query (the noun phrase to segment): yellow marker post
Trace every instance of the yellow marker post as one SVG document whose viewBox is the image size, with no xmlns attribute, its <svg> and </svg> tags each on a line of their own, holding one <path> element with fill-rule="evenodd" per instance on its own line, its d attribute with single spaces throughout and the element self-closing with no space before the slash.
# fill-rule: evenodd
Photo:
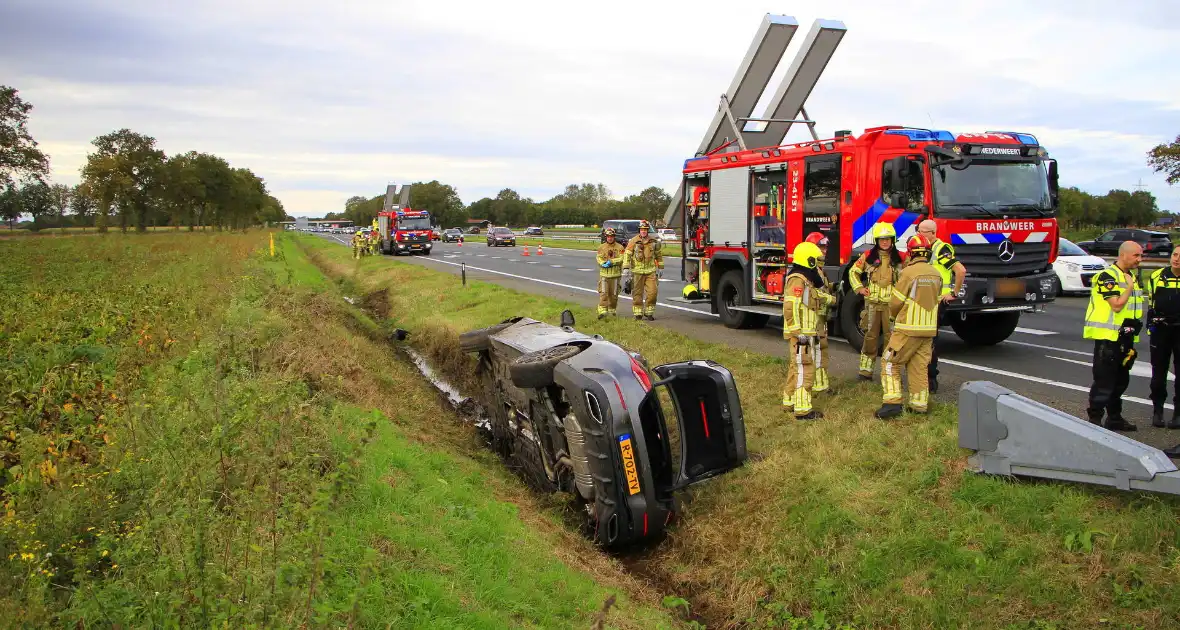
<svg viewBox="0 0 1180 630">
<path fill-rule="evenodd" d="M 273 257 L 275 256 L 275 250 L 273 233 L 271 233 L 270 236 L 270 256 Z"/>
</svg>

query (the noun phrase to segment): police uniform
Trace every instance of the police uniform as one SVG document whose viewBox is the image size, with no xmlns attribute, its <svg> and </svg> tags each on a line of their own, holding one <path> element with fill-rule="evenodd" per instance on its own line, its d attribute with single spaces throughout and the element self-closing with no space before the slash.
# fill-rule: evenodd
<svg viewBox="0 0 1180 630">
<path fill-rule="evenodd" d="M 953 286 L 953 267 L 960 262 L 956 258 L 954 248 L 949 244 L 936 238 L 932 247 L 930 263 L 940 275 L 942 282 L 942 288 L 941 295 L 945 296 L 951 294 Z M 937 391 L 937 378 L 938 374 L 937 361 L 937 328 L 931 348 L 931 356 L 928 369 L 928 379 L 932 393 Z M 938 307 L 939 320 L 944 306 L 940 299 Z"/>
<path fill-rule="evenodd" d="M 649 232 L 646 238 L 638 235 L 632 238 L 625 247 L 623 269 L 631 269 L 633 281 L 632 290 L 632 310 L 636 319 L 645 318 L 653 321 L 658 289 L 658 271 L 664 268 L 660 241 L 652 236 L 648 227 Z"/>
<path fill-rule="evenodd" d="M 600 319 L 608 313 L 616 313 L 618 298 L 619 283 L 622 272 L 622 266 L 624 259 L 624 246 L 617 242 L 603 242 L 598 249 L 596 257 L 599 268 L 599 291 L 600 299 L 598 307 L 598 315 Z"/>
<path fill-rule="evenodd" d="M 942 275 L 928 261 L 931 252 L 923 235 L 916 235 L 909 240 L 910 257 L 892 290 L 889 309 L 895 320 L 892 332 L 882 357 L 881 379 L 883 391 L 883 404 L 876 414 L 880 419 L 899 415 L 902 410 L 902 370 L 906 371 L 908 383 L 908 405 L 911 410 L 921 413 L 928 412 L 929 387 L 927 371 L 938 326 L 938 306 L 943 287 Z"/>
<path fill-rule="evenodd" d="M 1152 372 L 1150 387 L 1153 406 L 1152 425 L 1158 427 L 1165 426 L 1163 418 L 1166 398 L 1169 368 L 1180 375 L 1180 277 L 1169 266 L 1154 271 L 1147 280 L 1145 290 L 1148 306 L 1148 328 L 1150 332 L 1150 357 Z M 1171 419 L 1166 426 L 1172 429 L 1180 428 L 1180 389 L 1175 389 L 1172 401 L 1174 407 Z"/>
<path fill-rule="evenodd" d="M 786 278 L 784 287 L 783 334 L 788 343 L 788 371 L 783 390 L 783 407 L 798 419 L 818 419 L 824 416 L 812 407 L 812 393 L 815 383 L 815 365 L 818 357 L 822 357 L 818 335 L 821 318 L 820 312 L 835 300 L 831 295 L 820 289 L 821 282 L 818 266 L 821 255 L 818 247 L 812 243 L 804 242 L 795 247 L 793 258 L 795 264 Z"/>
<path fill-rule="evenodd" d="M 1136 430 L 1135 425 L 1128 423 L 1122 416 L 1122 395 L 1128 386 L 1130 371 L 1135 359 L 1134 343 L 1138 343 L 1143 311 L 1143 294 L 1134 275 L 1113 265 L 1093 276 L 1090 299 L 1085 316 L 1083 338 L 1095 340 L 1093 363 L 1093 383 L 1089 393 L 1089 405 L 1087 411 L 1090 423 L 1101 424 L 1106 413 L 1105 427 L 1114 430 Z M 1107 298 L 1118 297 L 1129 292 L 1130 296 L 1120 311 L 1116 313 L 1107 301 Z"/>
<path fill-rule="evenodd" d="M 861 317 L 861 326 L 865 332 L 859 362 L 859 376 L 864 379 L 871 379 L 874 361 L 878 353 L 879 343 L 888 343 L 891 328 L 889 307 L 893 288 L 898 278 L 901 257 L 895 246 L 890 249 L 886 259 L 880 258 L 883 251 L 875 247 L 864 252 L 854 263 L 849 275 L 850 285 L 853 291 L 859 291 L 867 285 L 868 292 Z M 891 225 L 878 222 L 873 229 L 873 239 L 890 238 L 896 243 L 896 233 Z M 874 256 L 869 256 L 875 250 L 879 253 Z"/>
</svg>

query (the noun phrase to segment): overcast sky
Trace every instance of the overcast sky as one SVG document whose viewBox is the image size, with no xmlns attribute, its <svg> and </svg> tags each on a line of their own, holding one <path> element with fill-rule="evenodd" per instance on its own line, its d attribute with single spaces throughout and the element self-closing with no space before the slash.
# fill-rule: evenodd
<svg viewBox="0 0 1180 630">
<path fill-rule="evenodd" d="M 1180 188 L 1171 188 L 1145 165 L 1145 151 L 1180 134 L 1180 2 L 997 1 L 975 2 L 864 1 L 700 2 L 512 2 L 236 0 L 4 0 L 0 5 L 0 83 L 13 85 L 34 108 L 29 128 L 51 158 L 54 180 L 74 184 L 93 137 L 123 127 L 154 136 L 168 154 L 193 150 L 216 153 L 259 174 L 292 215 L 317 215 L 342 209 L 346 197 L 382 195 L 386 183 L 436 179 L 455 186 L 466 204 L 508 186 L 541 201 L 573 182 L 602 182 L 620 198 L 654 184 L 673 191 L 683 160 L 693 154 L 764 13 L 793 15 L 801 25 L 780 69 L 785 69 L 815 18 L 841 20 L 849 30 L 806 106 L 825 138 L 837 130 L 896 124 L 970 131 L 1000 129 L 1033 132 L 1060 162 L 1063 183 L 1101 194 L 1114 187 L 1132 190 L 1140 181 L 1160 199 L 1161 209 L 1180 211 Z M 807 139 L 805 129 L 794 129 L 788 140 Z"/>
</svg>

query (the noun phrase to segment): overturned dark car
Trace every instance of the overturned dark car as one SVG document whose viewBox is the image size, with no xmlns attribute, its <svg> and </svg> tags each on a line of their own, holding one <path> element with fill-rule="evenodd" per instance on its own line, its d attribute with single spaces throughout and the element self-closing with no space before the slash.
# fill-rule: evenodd
<svg viewBox="0 0 1180 630">
<path fill-rule="evenodd" d="M 679 511 L 675 491 L 735 469 L 746 460 L 745 428 L 738 394 L 731 372 L 712 361 L 687 361 L 648 368 L 644 358 L 598 336 L 575 332 L 572 315 L 565 311 L 561 327 L 519 316 L 493 326 L 460 335 L 462 351 L 479 353 L 480 401 L 488 414 L 493 448 L 519 468 L 526 479 L 543 490 L 570 492 L 582 509 L 586 533 L 603 547 L 616 547 L 660 535 Z M 664 408 L 672 407 L 677 423 L 669 428 Z"/>
</svg>

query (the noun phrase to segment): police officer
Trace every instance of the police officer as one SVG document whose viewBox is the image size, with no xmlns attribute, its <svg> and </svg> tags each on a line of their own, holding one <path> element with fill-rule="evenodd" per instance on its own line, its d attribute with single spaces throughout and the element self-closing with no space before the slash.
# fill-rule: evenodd
<svg viewBox="0 0 1180 630">
<path fill-rule="evenodd" d="M 1147 280 L 1145 290 L 1148 307 L 1147 323 L 1150 334 L 1150 356 L 1152 371 L 1150 386 L 1153 406 L 1152 426 L 1164 428 L 1164 404 L 1167 397 L 1167 385 L 1169 368 L 1173 368 L 1175 373 L 1180 374 L 1180 246 L 1176 246 L 1171 253 L 1170 266 L 1154 271 Z M 1170 429 L 1180 429 L 1180 387 L 1173 395 L 1173 413 L 1166 426 Z"/>
<path fill-rule="evenodd" d="M 953 247 L 937 237 L 937 225 L 933 220 L 927 219 L 919 223 L 918 233 L 926 236 L 933 244 L 930 263 L 939 273 L 942 279 L 942 290 L 941 303 L 939 307 L 939 320 L 946 303 L 956 299 L 965 282 L 966 270 L 963 264 L 957 260 Z M 937 329 L 928 370 L 929 391 L 937 394 L 938 386 L 937 377 L 938 373 L 937 362 Z"/>
<path fill-rule="evenodd" d="M 825 302 L 819 313 L 818 331 L 819 345 L 816 355 L 814 385 L 812 391 L 818 393 L 829 391 L 830 385 L 828 370 L 829 361 L 828 346 L 828 324 L 835 298 Z M 818 276 L 821 283 L 820 289 L 826 294 L 832 295 L 831 283 L 827 279 L 823 271 L 823 261 L 827 260 L 829 240 L 822 232 L 817 231 L 808 235 L 805 241 L 815 244 L 819 249 L 821 256 L 818 266 L 820 272 Z"/>
<path fill-rule="evenodd" d="M 1135 345 L 1142 325 L 1143 309 L 1143 295 L 1132 272 L 1140 266 L 1143 248 L 1133 241 L 1126 241 L 1120 246 L 1118 260 L 1113 265 L 1095 275 L 1093 279 L 1090 300 L 1086 312 L 1083 338 L 1095 340 L 1093 364 L 1093 382 L 1089 394 L 1088 418 L 1091 423 L 1101 424 L 1105 413 L 1105 428 L 1120 431 L 1135 431 L 1137 427 L 1123 418 L 1121 397 L 1129 383 L 1130 370 L 1136 357 Z"/>
<path fill-rule="evenodd" d="M 907 241 L 908 261 L 892 290 L 889 308 L 894 320 L 893 330 L 882 356 L 881 378 L 883 390 L 883 403 L 875 415 L 883 420 L 902 414 L 902 369 L 906 370 L 909 390 L 909 408 L 918 413 L 926 413 L 928 409 L 928 393 L 927 371 L 938 324 L 938 312 L 942 291 L 942 276 L 929 262 L 933 255 L 933 243 L 925 234 L 917 233 Z"/>
<path fill-rule="evenodd" d="M 820 419 L 824 414 L 812 408 L 812 392 L 815 376 L 815 363 L 819 348 L 818 330 L 820 323 L 820 310 L 834 302 L 833 297 L 819 288 L 823 285 L 821 267 L 822 253 L 816 244 L 804 241 L 793 250 L 793 264 L 786 278 L 784 289 L 783 334 L 788 343 L 788 372 L 783 391 L 783 408 L 800 420 Z"/>
<path fill-rule="evenodd" d="M 598 307 L 598 319 L 602 319 L 609 313 L 616 313 L 617 308 L 619 285 L 624 257 L 624 247 L 616 241 L 616 231 L 612 228 L 606 228 L 605 233 L 605 242 L 598 248 L 596 258 L 600 270 L 599 291 L 600 299 Z"/>
<path fill-rule="evenodd" d="M 660 240 L 650 236 L 650 222 L 642 220 L 639 227 L 639 234 L 631 239 L 625 247 L 623 269 L 630 269 L 633 281 L 632 298 L 632 311 L 636 320 L 643 319 L 654 320 L 654 311 L 657 297 L 659 277 L 664 267 Z"/>
<path fill-rule="evenodd" d="M 892 224 L 883 222 L 873 225 L 872 235 L 875 240 L 874 247 L 866 251 L 854 262 L 849 274 L 850 287 L 865 299 L 861 322 L 865 332 L 859 362 L 859 379 L 871 381 L 874 362 L 880 345 L 887 344 L 890 333 L 890 315 L 889 308 L 893 287 L 900 273 L 903 261 L 896 247 L 896 233 Z"/>
</svg>

